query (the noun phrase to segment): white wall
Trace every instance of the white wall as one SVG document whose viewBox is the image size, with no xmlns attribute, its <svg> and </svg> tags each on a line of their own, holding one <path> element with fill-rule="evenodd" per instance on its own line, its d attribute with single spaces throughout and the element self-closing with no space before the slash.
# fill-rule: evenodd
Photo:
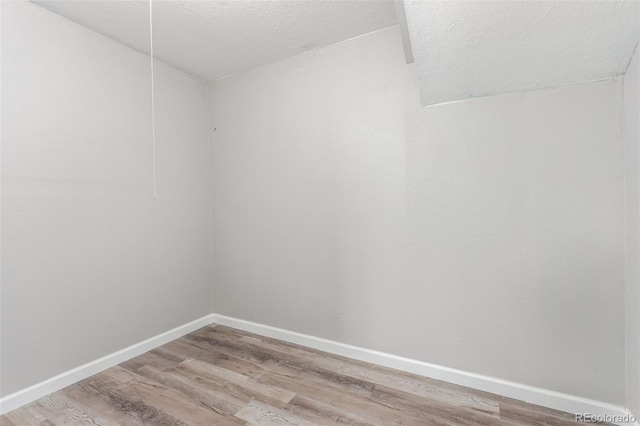
<svg viewBox="0 0 640 426">
<path fill-rule="evenodd" d="M 214 312 L 421 360 L 617 404 L 624 405 L 624 209 L 620 79 L 548 90 L 499 96 L 421 109 L 412 68 L 405 65 L 400 35 L 395 27 L 214 82 L 211 91 L 211 121 L 218 128 L 213 138 Z"/>
<path fill-rule="evenodd" d="M 626 325 L 627 347 L 626 363 L 627 373 L 627 407 L 640 419 L 640 249 L 639 245 L 640 233 L 640 211 L 639 207 L 640 193 L 640 110 L 639 106 L 640 88 L 640 54 L 637 49 L 624 78 L 623 108 L 624 128 L 624 140 L 626 167 L 626 215 L 627 225 L 626 236 L 627 240 L 626 253 Z"/>
<path fill-rule="evenodd" d="M 5 395 L 200 317 L 211 312 L 210 236 L 207 85 L 159 62 L 156 67 L 156 84 L 158 200 L 152 200 L 151 173 L 150 74 L 149 58 L 32 4 L 2 1 L 2 218 L 1 395 Z"/>
<path fill-rule="evenodd" d="M 634 283 L 637 218 L 637 127 L 637 55 L 626 78 L 604 82 L 421 108 L 412 68 L 405 65 L 399 32 L 395 27 L 218 81 L 211 87 L 213 138 L 213 224 L 209 219 L 209 175 L 207 147 L 207 95 L 204 84 L 159 62 L 156 67 L 159 200 L 151 199 L 151 162 L 148 58 L 31 4 L 2 2 L 2 268 L 0 396 L 7 394 L 211 312 L 210 239 L 213 225 L 215 312 L 449 366 L 627 406 L 639 412 L 640 366 L 629 361 L 638 360 L 640 323 L 638 285 L 624 285 L 624 231 L 623 154 L 627 162 L 627 283 Z M 625 319 L 627 334 L 627 401 L 625 405 Z M 623 108 L 626 151 L 621 150 Z"/>
</svg>

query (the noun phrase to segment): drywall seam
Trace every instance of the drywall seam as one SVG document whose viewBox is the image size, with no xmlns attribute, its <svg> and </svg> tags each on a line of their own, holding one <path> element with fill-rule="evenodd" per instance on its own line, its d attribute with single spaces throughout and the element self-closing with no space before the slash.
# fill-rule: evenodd
<svg viewBox="0 0 640 426">
<path fill-rule="evenodd" d="M 214 264 L 213 260 L 214 254 L 213 227 L 213 161 L 212 136 L 213 132 L 211 124 L 211 82 L 207 82 L 207 132 L 209 175 L 209 226 L 210 248 L 210 266 L 211 288 L 210 301 L 211 311 L 214 312 L 214 295 L 215 291 L 214 287 Z"/>
<path fill-rule="evenodd" d="M 312 348 L 333 354 L 379 365 L 496 394 L 538 405 L 570 413 L 586 413 L 596 415 L 602 415 L 627 417 L 631 415 L 626 408 L 603 402 L 483 375 L 411 359 L 330 340 L 218 314 L 211 314 L 212 323 L 227 326 L 268 337 Z"/>
<path fill-rule="evenodd" d="M 638 41 L 635 46 L 632 54 L 628 61 L 622 74 L 625 76 L 638 50 L 638 46 L 640 45 L 640 41 Z"/>
<path fill-rule="evenodd" d="M 212 323 L 213 315 L 207 315 L 203 317 L 160 334 L 90 362 L 57 375 L 46 380 L 21 390 L 0 399 L 0 415 L 5 414 L 13 410 L 36 400 L 40 398 L 121 363 L 158 347 Z"/>
<path fill-rule="evenodd" d="M 2 207 L 1 209 L 2 201 L 2 173 L 0 173 L 0 265 L 2 265 L 2 243 L 1 245 L 2 237 Z M 1 28 L 2 18 L 2 1 L 0 1 L 0 76 L 2 75 L 2 56 L 1 52 L 2 40 L 1 34 L 2 34 Z M 0 270 L 0 336 L 2 332 L 2 274 Z M 0 164 L 2 164 L 1 158 L 2 156 L 2 118 L 2 102 L 0 102 Z M 0 77 L 0 100 L 2 99 L 2 80 Z M 0 346 L 0 365 L 2 365 L 2 354 L 3 352 Z M 1 411 L 2 404 L 0 404 L 0 415 Z M 1 373 L 0 376 L 1 379 Z"/>
<path fill-rule="evenodd" d="M 620 123 L 620 131 L 622 147 L 622 169 L 623 191 L 623 233 L 624 237 L 623 252 L 624 284 L 624 294 L 626 294 L 629 283 L 628 258 L 628 201 L 627 159 L 626 151 L 628 142 L 625 136 L 625 118 L 623 113 L 625 97 L 625 79 L 622 77 L 619 93 Z M 625 403 L 629 404 L 629 365 L 628 346 L 629 348 L 628 336 L 627 303 L 623 303 L 624 315 L 624 338 L 625 342 L 624 351 L 625 366 L 624 364 L 625 378 L 624 389 L 625 399 Z M 629 65 L 628 63 L 625 72 Z"/>
<path fill-rule="evenodd" d="M 525 353 L 526 351 L 525 345 L 522 341 L 517 344 L 517 362 L 516 364 L 518 371 L 526 371 Z M 520 217 L 523 217 L 525 204 L 527 195 L 525 193 L 525 185 L 523 179 L 519 180 L 518 195 L 518 208 Z M 522 129 L 523 117 L 523 106 L 526 93 L 522 91 L 518 98 L 517 106 L 516 129 Z M 518 294 L 525 294 L 525 268 L 519 268 L 518 275 Z M 518 247 L 519 263 L 525 265 L 525 236 L 520 236 Z M 524 324 L 525 320 L 523 316 L 517 317 L 517 326 L 520 331 L 524 330 Z M 518 143 L 518 155 L 522 156 L 523 147 Z M 517 140 L 521 140 L 521 130 L 517 131 Z M 519 305 L 521 310 L 523 302 L 519 300 L 515 302 Z"/>
<path fill-rule="evenodd" d="M 627 122 L 625 112 L 627 98 L 626 98 L 628 73 L 631 64 L 638 52 L 639 41 L 636 45 L 633 53 L 624 71 L 624 78 L 622 78 L 620 92 L 620 121 L 622 145 L 623 167 L 624 223 L 624 282 L 625 300 L 631 286 L 638 283 L 632 283 L 629 274 L 629 255 L 630 235 L 629 222 L 630 212 L 628 208 L 630 194 L 629 189 L 628 166 L 628 151 L 634 142 L 627 138 L 627 127 L 631 124 Z M 631 315 L 630 308 L 628 303 L 624 303 L 624 310 L 625 362 L 625 402 L 630 408 L 632 405 L 632 397 L 630 390 L 633 383 L 631 376 L 631 364 L 639 361 L 630 357 L 630 349 L 632 345 L 630 339 L 630 324 L 629 315 Z"/>
</svg>

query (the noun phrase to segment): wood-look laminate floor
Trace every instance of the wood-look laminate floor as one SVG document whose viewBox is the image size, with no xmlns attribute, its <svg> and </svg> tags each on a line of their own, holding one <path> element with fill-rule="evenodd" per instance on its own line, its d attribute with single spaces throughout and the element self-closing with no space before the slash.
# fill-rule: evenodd
<svg viewBox="0 0 640 426">
<path fill-rule="evenodd" d="M 547 425 L 560 426 L 574 424 L 572 415 L 483 392 L 325 353 L 221 326 L 211 325 L 68 387 L 0 417 L 0 426 L 45 425 L 214 425 L 258 424 L 263 425 L 469 425 Z"/>
</svg>

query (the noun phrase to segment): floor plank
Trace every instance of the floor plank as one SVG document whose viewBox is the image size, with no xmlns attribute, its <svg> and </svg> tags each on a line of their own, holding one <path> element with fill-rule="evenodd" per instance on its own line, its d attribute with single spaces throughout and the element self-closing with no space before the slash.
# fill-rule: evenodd
<svg viewBox="0 0 640 426">
<path fill-rule="evenodd" d="M 0 417 L 0 426 L 29 425 L 154 425 L 180 426 L 191 425 L 343 425 L 524 426 L 567 426 L 576 424 L 572 415 L 499 396 L 335 355 L 222 326 L 211 325 L 86 379 Z"/>
</svg>

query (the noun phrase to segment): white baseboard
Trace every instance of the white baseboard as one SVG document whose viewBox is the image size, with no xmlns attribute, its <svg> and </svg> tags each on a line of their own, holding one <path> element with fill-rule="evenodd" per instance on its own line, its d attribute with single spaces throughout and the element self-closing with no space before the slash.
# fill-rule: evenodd
<svg viewBox="0 0 640 426">
<path fill-rule="evenodd" d="M 622 407 L 598 401 L 459 370 L 376 351 L 274 327 L 217 314 L 211 314 L 168 331 L 58 375 L 0 399 L 0 415 L 6 413 L 118 364 L 162 345 L 207 325 L 214 323 L 313 348 L 327 352 L 408 372 L 492 393 L 571 413 L 589 413 L 595 415 L 618 416 L 627 417 L 631 414 Z M 631 425 L 640 426 L 637 421 Z M 631 423 L 618 423 L 627 426 Z"/>
<path fill-rule="evenodd" d="M 57 375 L 51 378 L 9 395 L 0 399 L 0 415 L 4 414 L 63 388 L 151 350 L 207 325 L 213 323 L 213 315 L 208 315 L 170 330 L 93 361 Z"/>
<path fill-rule="evenodd" d="M 330 353 L 380 365 L 411 373 L 468 387 L 528 402 L 534 404 L 570 413 L 583 413 L 624 418 L 629 418 L 630 414 L 625 408 L 607 403 L 491 377 L 419 361 L 359 347 L 261 324 L 217 314 L 212 314 L 212 322 L 284 341 L 309 347 Z M 637 423 L 617 423 L 627 426 Z"/>
</svg>

